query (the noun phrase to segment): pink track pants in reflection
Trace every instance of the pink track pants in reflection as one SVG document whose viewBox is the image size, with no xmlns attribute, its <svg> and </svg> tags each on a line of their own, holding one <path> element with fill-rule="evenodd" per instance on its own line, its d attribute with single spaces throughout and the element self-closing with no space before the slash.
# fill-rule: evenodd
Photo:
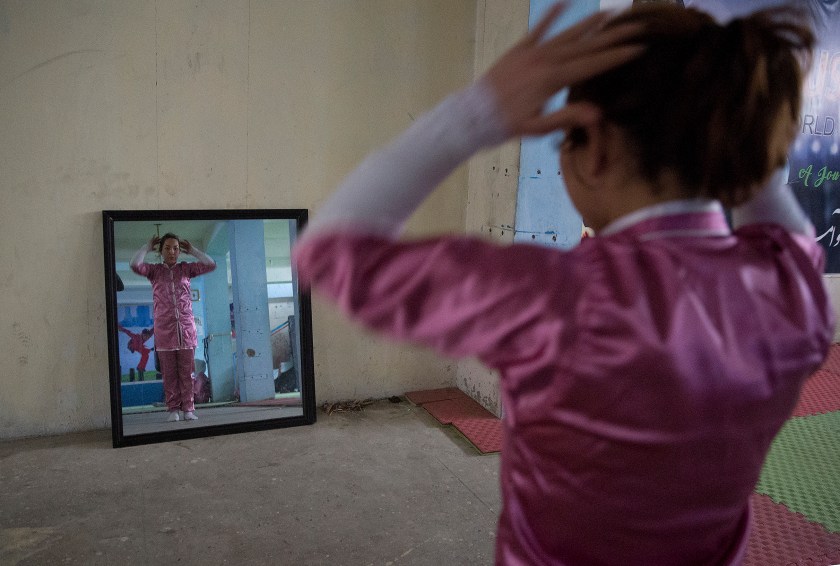
<svg viewBox="0 0 840 566">
<path fill-rule="evenodd" d="M 163 384 L 166 406 L 169 411 L 180 410 L 186 412 L 194 411 L 194 400 L 192 374 L 194 370 L 194 349 L 180 349 L 182 350 L 162 351 L 157 352 L 163 377 Z"/>
</svg>

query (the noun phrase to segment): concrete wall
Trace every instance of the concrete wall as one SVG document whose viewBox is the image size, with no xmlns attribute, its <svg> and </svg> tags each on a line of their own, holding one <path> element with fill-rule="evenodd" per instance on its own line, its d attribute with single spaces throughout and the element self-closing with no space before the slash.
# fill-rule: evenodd
<svg viewBox="0 0 840 566">
<path fill-rule="evenodd" d="M 371 149 L 384 143 L 449 92 L 473 80 L 478 2 L 471 0 L 244 0 L 0 1 L 0 257 L 0 438 L 38 435 L 109 426 L 109 410 L 101 222 L 101 209 L 228 208 L 317 208 L 343 176 Z M 318 300 L 314 306 L 316 381 L 318 401 L 383 395 L 454 384 L 458 364 L 420 350 L 379 341 L 345 321 Z M 461 168 L 411 221 L 412 234 L 464 229 L 468 168 Z"/>
<path fill-rule="evenodd" d="M 516 141 L 486 151 L 474 157 L 468 164 L 468 185 L 466 211 L 466 228 L 468 232 L 475 233 L 505 243 L 513 243 L 513 229 L 516 211 L 516 198 L 519 179 L 520 144 Z M 505 51 L 528 32 L 529 0 L 483 0 L 477 6 L 475 75 L 479 76 Z M 464 360 L 459 363 L 456 379 L 456 385 L 497 415 L 501 415 L 501 404 L 497 374 L 473 360 Z"/>
</svg>

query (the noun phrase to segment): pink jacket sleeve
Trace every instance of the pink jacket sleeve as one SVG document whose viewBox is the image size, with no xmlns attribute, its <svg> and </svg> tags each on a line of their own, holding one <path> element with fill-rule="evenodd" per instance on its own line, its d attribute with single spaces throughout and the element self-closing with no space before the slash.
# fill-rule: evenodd
<svg viewBox="0 0 840 566">
<path fill-rule="evenodd" d="M 186 267 L 188 274 L 190 278 L 196 277 L 206 273 L 212 272 L 216 269 L 216 265 L 214 262 L 212 265 L 199 262 L 190 262 L 186 263 Z"/>
<path fill-rule="evenodd" d="M 139 275 L 143 276 L 148 278 L 153 269 L 154 264 L 150 264 L 145 262 L 141 262 L 137 264 L 132 263 L 130 266 L 131 270 Z"/>
<path fill-rule="evenodd" d="M 501 247 L 479 239 L 463 237 L 445 237 L 416 241 L 395 241 L 379 236 L 337 232 L 312 237 L 293 251 L 301 283 L 337 304 L 340 310 L 363 325 L 392 338 L 422 344 L 451 357 L 475 356 L 491 367 L 501 367 L 513 361 L 536 356 L 551 346 L 547 341 L 558 343 L 568 326 L 562 314 L 572 308 L 570 301 L 579 294 L 572 289 L 575 269 L 567 260 L 562 268 L 558 264 L 567 254 L 550 253 L 536 246 Z M 561 275 L 565 283 L 557 280 Z"/>
</svg>

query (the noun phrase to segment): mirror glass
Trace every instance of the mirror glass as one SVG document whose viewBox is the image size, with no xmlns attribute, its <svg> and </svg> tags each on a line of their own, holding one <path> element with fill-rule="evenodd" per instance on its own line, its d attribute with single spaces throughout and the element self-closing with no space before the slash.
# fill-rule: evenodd
<svg viewBox="0 0 840 566">
<path fill-rule="evenodd" d="M 275 210 L 173 211 L 103 211 L 103 219 L 113 445 L 120 446 L 306 424 L 316 421 L 309 295 L 300 293 L 290 259 L 291 244 L 307 219 L 305 209 Z M 162 244 L 142 255 L 143 270 L 131 269 L 132 258 L 153 239 L 170 234 L 177 235 L 180 251 L 178 258 L 168 257 Z M 161 244 L 176 242 L 167 237 Z"/>
</svg>

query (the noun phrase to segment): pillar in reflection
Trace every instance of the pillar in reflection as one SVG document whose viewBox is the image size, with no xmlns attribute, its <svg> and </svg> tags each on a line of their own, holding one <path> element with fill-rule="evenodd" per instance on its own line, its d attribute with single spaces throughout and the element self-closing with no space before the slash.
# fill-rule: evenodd
<svg viewBox="0 0 840 566">
<path fill-rule="evenodd" d="M 235 392 L 235 378 L 234 349 L 231 332 L 232 331 L 227 262 L 228 242 L 226 229 L 214 235 L 207 252 L 217 263 L 217 269 L 203 276 L 206 296 L 206 337 L 204 343 L 198 345 L 203 348 L 207 363 L 213 402 L 233 401 Z"/>
<path fill-rule="evenodd" d="M 250 402 L 274 398 L 274 387 L 267 285 L 264 228 L 262 220 L 234 220 L 229 222 L 229 233 L 234 321 L 236 336 L 236 378 L 241 402 Z"/>
</svg>

